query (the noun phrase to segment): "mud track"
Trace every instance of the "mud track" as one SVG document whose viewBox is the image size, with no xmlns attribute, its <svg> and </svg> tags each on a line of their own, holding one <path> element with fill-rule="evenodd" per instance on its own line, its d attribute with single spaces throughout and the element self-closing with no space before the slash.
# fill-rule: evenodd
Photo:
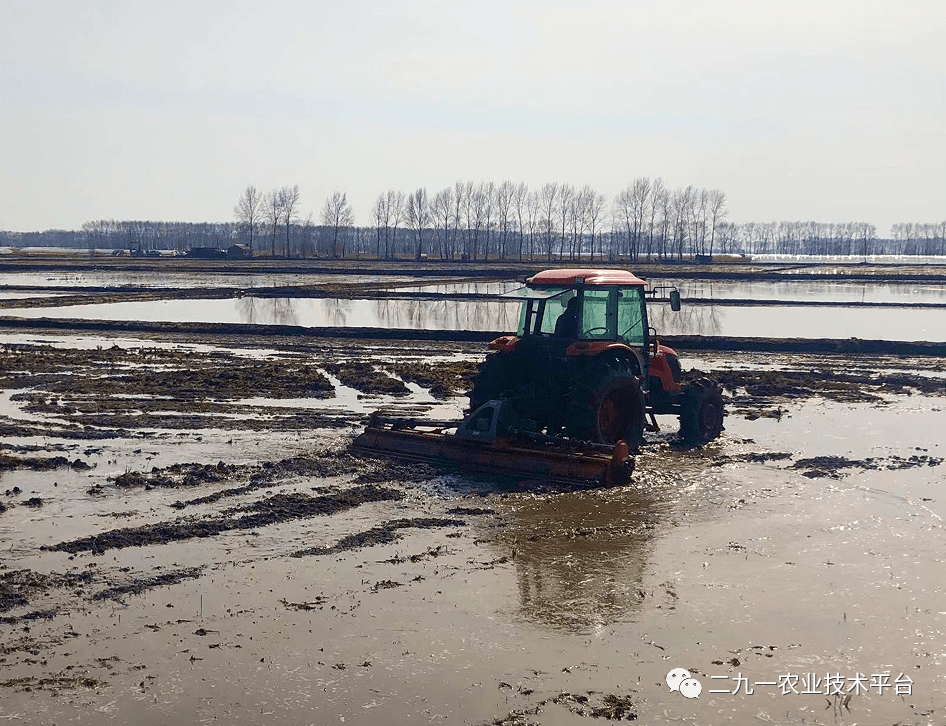
<svg viewBox="0 0 946 726">
<path fill-rule="evenodd" d="M 146 546 L 196 538 L 212 537 L 232 530 L 249 530 L 287 521 L 336 514 L 368 502 L 393 501 L 404 497 L 401 491 L 370 484 L 335 494 L 319 496 L 301 494 L 280 494 L 229 510 L 224 515 L 193 520 L 179 520 L 110 531 L 45 547 L 45 549 L 70 553 L 89 552 L 103 555 L 107 550 Z M 243 513 L 237 517 L 225 516 Z"/>
</svg>

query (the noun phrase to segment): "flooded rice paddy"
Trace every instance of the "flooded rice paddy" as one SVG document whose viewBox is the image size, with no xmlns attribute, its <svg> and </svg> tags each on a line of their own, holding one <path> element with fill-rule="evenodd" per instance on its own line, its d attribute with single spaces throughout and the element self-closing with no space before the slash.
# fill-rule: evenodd
<svg viewBox="0 0 946 726">
<path fill-rule="evenodd" d="M 168 323 L 203 323 L 280 325 L 308 327 L 358 327 L 427 330 L 466 330 L 502 333 L 516 330 L 519 320 L 518 303 L 498 300 L 416 299 L 261 298 L 248 296 L 226 299 L 156 300 L 14 309 L 7 314 L 25 318 L 58 318 L 107 321 L 142 321 Z M 946 302 L 942 308 L 910 310 L 908 314 L 901 308 L 830 306 L 811 307 L 692 305 L 678 313 L 661 304 L 651 305 L 648 322 L 662 334 L 804 338 L 845 338 L 946 341 Z"/>
<path fill-rule="evenodd" d="M 675 442 L 676 420 L 660 416 L 661 431 L 649 434 L 629 487 L 578 491 L 351 456 L 346 446 L 374 409 L 440 418 L 460 417 L 483 344 L 174 335 L 140 337 L 0 330 L 0 716 L 16 724 L 86 722 L 285 724 L 338 723 L 587 724 L 589 719 L 646 723 L 935 724 L 946 718 L 946 591 L 941 573 L 946 545 L 946 443 L 942 435 L 946 388 L 945 359 L 681 351 L 686 367 L 706 371 L 725 386 L 728 413 L 724 436 L 703 448 L 687 449 Z M 667 672 L 684 667 L 703 689 L 696 699 L 667 687 Z M 832 317 L 835 308 L 796 308 L 796 313 Z"/>
</svg>

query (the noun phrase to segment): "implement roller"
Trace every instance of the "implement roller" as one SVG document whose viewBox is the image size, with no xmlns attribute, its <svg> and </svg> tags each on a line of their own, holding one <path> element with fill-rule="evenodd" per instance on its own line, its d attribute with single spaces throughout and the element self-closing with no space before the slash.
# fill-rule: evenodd
<svg viewBox="0 0 946 726">
<path fill-rule="evenodd" d="M 353 441 L 352 450 L 358 454 L 389 457 L 406 461 L 431 463 L 436 466 L 468 470 L 527 481 L 584 486 L 618 486 L 628 483 L 635 465 L 626 442 L 620 441 L 611 446 L 537 433 L 516 419 L 507 401 L 490 399 L 461 421 L 425 420 L 390 417 L 377 413 L 371 416 L 364 432 Z"/>
</svg>

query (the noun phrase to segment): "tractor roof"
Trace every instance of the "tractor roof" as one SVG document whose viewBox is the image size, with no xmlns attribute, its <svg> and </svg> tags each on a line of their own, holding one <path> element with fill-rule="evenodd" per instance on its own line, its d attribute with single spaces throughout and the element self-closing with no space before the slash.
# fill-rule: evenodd
<svg viewBox="0 0 946 726">
<path fill-rule="evenodd" d="M 601 285 L 644 286 L 646 282 L 626 270 L 604 269 L 562 269 L 548 270 L 538 273 L 527 280 L 528 285 L 551 285 L 571 287 L 581 283 L 592 286 Z"/>
</svg>

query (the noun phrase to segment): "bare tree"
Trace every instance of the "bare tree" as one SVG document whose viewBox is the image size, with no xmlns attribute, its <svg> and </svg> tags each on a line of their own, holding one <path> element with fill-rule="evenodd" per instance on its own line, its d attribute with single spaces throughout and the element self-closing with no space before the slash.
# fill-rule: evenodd
<svg viewBox="0 0 946 726">
<path fill-rule="evenodd" d="M 345 193 L 336 190 L 324 203 L 321 215 L 322 224 L 331 232 L 331 257 L 345 256 L 345 246 L 344 237 L 348 230 L 354 226 L 354 213 Z M 340 234 L 342 238 L 341 246 L 339 244 Z"/>
<path fill-rule="evenodd" d="M 259 222 L 259 219 L 263 202 L 263 196 L 254 185 L 248 185 L 239 200 L 234 210 L 234 214 L 239 222 L 246 226 L 249 232 L 249 248 L 253 251 L 253 240 L 255 228 Z"/>
<path fill-rule="evenodd" d="M 725 206 L 726 204 L 726 195 L 720 190 L 713 189 L 708 194 L 709 217 L 710 229 L 709 256 L 712 256 L 715 243 L 720 226 L 725 218 L 727 213 Z"/>
<path fill-rule="evenodd" d="M 525 182 L 521 182 L 515 188 L 513 194 L 513 203 L 516 215 L 518 230 L 518 243 L 517 247 L 518 255 L 518 259 L 521 261 L 523 257 L 523 251 L 525 228 L 525 219 L 530 195 L 528 186 Z"/>
<path fill-rule="evenodd" d="M 308 256 L 310 245 L 310 240 L 313 230 L 313 217 L 310 212 L 303 221 L 300 229 L 299 230 L 299 244 L 301 257 L 304 259 Z"/>
<path fill-rule="evenodd" d="M 465 259 L 476 259 L 477 254 L 478 240 L 482 214 L 482 198 L 472 180 L 465 183 L 463 194 L 463 210 L 466 227 L 466 236 L 464 248 Z"/>
<path fill-rule="evenodd" d="M 589 187 L 586 187 L 584 208 L 586 217 L 587 229 L 590 235 L 590 258 L 594 260 L 595 241 L 603 222 L 607 200 L 604 194 L 595 191 Z"/>
<path fill-rule="evenodd" d="M 647 257 L 649 261 L 654 250 L 655 232 L 659 228 L 657 224 L 657 220 L 666 207 L 666 201 L 667 193 L 662 179 L 658 177 L 650 184 L 649 205 L 650 217 L 649 215 L 646 249 Z M 661 248 L 660 257 L 663 257 L 662 246 Z"/>
<path fill-rule="evenodd" d="M 390 211 L 387 204 L 387 197 L 385 193 L 382 193 L 377 196 L 372 212 L 376 230 L 376 254 L 379 259 L 388 257 L 388 229 L 390 222 Z M 382 254 L 382 240 L 385 244 L 385 248 Z"/>
<path fill-rule="evenodd" d="M 559 228 L 560 232 L 559 243 L 559 258 L 563 259 L 566 234 L 566 228 L 569 217 L 572 204 L 572 200 L 575 194 L 574 187 L 563 183 L 559 186 L 558 205 Z"/>
<path fill-rule="evenodd" d="M 553 182 L 543 185 L 539 193 L 539 209 L 541 218 L 537 221 L 544 233 L 545 252 L 549 261 L 552 259 L 554 244 L 553 232 L 554 228 L 553 216 L 559 195 L 559 185 Z"/>
<path fill-rule="evenodd" d="M 298 218 L 298 206 L 300 197 L 300 193 L 298 185 L 292 186 L 284 186 L 278 193 L 281 217 L 282 221 L 285 226 L 286 238 L 285 246 L 286 256 L 290 257 L 290 232 L 292 223 Z"/>
<path fill-rule="evenodd" d="M 263 202 L 266 218 L 272 229 L 271 245 L 271 256 L 276 257 L 276 240 L 279 224 L 282 218 L 282 214 L 283 208 L 280 190 L 273 190 L 266 195 Z"/>
<path fill-rule="evenodd" d="M 488 260 L 489 256 L 492 227 L 492 220 L 495 209 L 496 193 L 496 188 L 493 182 L 479 184 L 478 193 L 480 197 L 482 226 L 484 231 L 483 258 Z"/>
<path fill-rule="evenodd" d="M 415 260 L 420 260 L 424 254 L 422 249 L 424 228 L 430 225 L 430 207 L 426 188 L 419 188 L 413 193 L 408 195 L 405 207 L 405 223 L 414 232 L 416 244 Z"/>
<path fill-rule="evenodd" d="M 499 244 L 499 255 L 501 259 L 505 259 L 507 250 L 509 227 L 512 221 L 510 213 L 513 205 L 516 186 L 512 181 L 506 180 L 497 187 L 495 197 L 500 239 Z"/>
<path fill-rule="evenodd" d="M 435 194 L 430 204 L 432 223 L 437 231 L 439 258 L 442 260 L 449 256 L 456 233 L 456 224 L 454 216 L 454 196 L 452 187 L 446 187 Z M 454 237 L 451 241 L 451 231 Z"/>
<path fill-rule="evenodd" d="M 570 231 L 569 254 L 569 260 L 580 259 L 585 227 L 587 222 L 586 209 L 586 202 L 592 192 L 590 185 L 586 185 L 580 190 L 573 193 L 569 201 L 568 214 L 568 219 Z"/>
<path fill-rule="evenodd" d="M 460 229 L 461 225 L 466 228 L 467 234 L 463 242 L 461 255 L 468 254 L 469 238 L 469 214 L 468 206 L 469 198 L 472 193 L 472 184 L 458 180 L 454 185 L 454 209 L 455 239 L 460 236 Z"/>
<path fill-rule="evenodd" d="M 391 238 L 390 253 L 392 257 L 396 255 L 397 237 L 397 230 L 404 213 L 405 200 L 404 193 L 400 191 L 389 190 L 387 194 L 387 205 L 389 210 L 391 225 Z"/>
</svg>

